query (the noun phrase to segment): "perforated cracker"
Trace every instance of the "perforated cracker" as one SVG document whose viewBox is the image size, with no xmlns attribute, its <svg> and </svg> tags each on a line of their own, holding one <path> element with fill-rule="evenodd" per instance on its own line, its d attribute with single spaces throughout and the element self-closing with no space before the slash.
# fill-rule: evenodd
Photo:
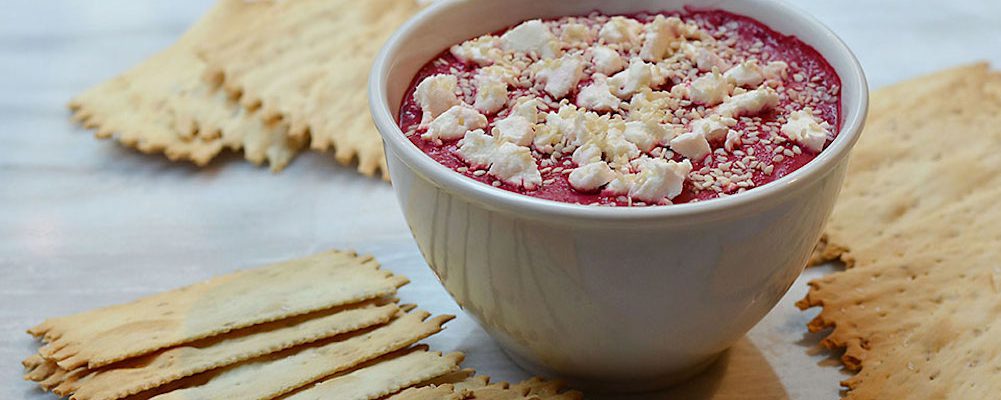
<svg viewBox="0 0 1001 400">
<path fill-rule="evenodd" d="M 419 348 L 407 351 L 403 354 L 376 360 L 374 364 L 363 367 L 342 375 L 331 378 L 285 397 L 286 400 L 340 399 L 347 400 L 368 400 L 381 398 L 423 381 L 458 370 L 459 364 L 464 358 L 461 353 L 451 353 L 447 355 Z"/>
<path fill-rule="evenodd" d="M 76 400 L 115 400 L 205 371 L 233 364 L 300 345 L 384 323 L 390 320 L 399 309 L 395 304 L 376 305 L 369 304 L 362 306 L 311 314 L 254 326 L 209 339 L 131 359 L 64 380 L 52 388 L 53 392 L 61 396 L 72 396 Z"/>
<path fill-rule="evenodd" d="M 366 98 L 366 83 L 372 60 L 385 39 L 419 8 L 416 2 L 407 0 L 376 0 L 361 2 L 345 0 L 297 0 L 277 3 L 270 13 L 272 18 L 260 21 L 243 36 L 230 42 L 204 44 L 202 54 L 209 66 L 206 76 L 212 84 L 221 83 L 231 93 L 241 93 L 241 103 L 250 109 L 259 108 L 267 120 L 283 120 L 289 124 L 291 137 L 310 137 L 312 149 L 323 150 L 333 147 L 336 159 L 344 165 L 357 159 L 359 172 L 371 176 L 381 170 L 384 177 L 388 177 L 380 138 L 371 121 Z"/>
<path fill-rule="evenodd" d="M 308 257 L 226 275 L 183 288 L 143 298 L 134 302 L 49 320 L 29 330 L 31 334 L 50 342 L 38 350 L 41 355 L 56 361 L 62 369 L 71 370 L 84 366 L 95 368 L 128 358 L 146 354 L 167 347 L 191 342 L 241 328 L 394 294 L 397 287 L 407 283 L 407 279 L 382 270 L 372 257 L 360 257 L 353 253 L 330 251 Z"/>
<path fill-rule="evenodd" d="M 1001 210 L 996 205 L 1001 192 L 1001 93 L 1001 74 L 990 72 L 985 64 L 954 69 L 875 92 L 872 115 L 854 156 L 846 185 L 830 225 L 829 243 L 843 248 L 841 258 L 854 263 L 854 268 L 813 281 L 808 296 L 798 304 L 802 307 L 822 306 L 823 310 L 810 324 L 811 331 L 833 329 L 823 342 L 828 347 L 845 349 L 842 361 L 858 374 L 845 381 L 847 399 L 926 398 L 991 399 L 1001 392 L 1001 335 L 1001 218 Z"/>
<path fill-rule="evenodd" d="M 266 123 L 252 112 L 244 110 L 224 93 L 216 90 L 201 79 L 205 68 L 204 62 L 195 55 L 196 44 L 227 40 L 239 35 L 244 25 L 271 6 L 266 3 L 252 4 L 237 0 L 221 0 L 212 10 L 180 38 L 178 42 L 117 77 L 89 89 L 72 100 L 69 105 L 74 114 L 73 118 L 87 128 L 95 129 L 98 138 L 116 138 L 120 143 L 147 153 L 164 153 L 170 160 L 189 160 L 200 166 L 209 163 L 224 147 L 243 151 L 246 159 L 258 165 L 267 159 L 274 171 L 282 169 L 305 143 L 305 139 L 287 136 L 287 126 L 281 123 Z"/>
<path fill-rule="evenodd" d="M 428 319 L 429 314 L 422 311 L 415 311 L 404 315 L 379 328 L 346 339 L 313 345 L 292 354 L 267 356 L 210 373 L 204 384 L 182 388 L 155 396 L 155 400 L 226 399 L 265 400 L 277 397 L 327 377 L 346 370 L 389 353 L 406 348 L 423 339 L 440 331 L 444 323 L 454 317 L 447 315 Z"/>
</svg>

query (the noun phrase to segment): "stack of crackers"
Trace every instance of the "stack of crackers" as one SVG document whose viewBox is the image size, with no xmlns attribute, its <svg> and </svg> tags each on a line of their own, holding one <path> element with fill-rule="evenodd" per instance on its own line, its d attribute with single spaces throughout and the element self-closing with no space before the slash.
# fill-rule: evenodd
<svg viewBox="0 0 1001 400">
<path fill-rule="evenodd" d="M 866 130 L 853 154 L 846 183 L 814 262 L 840 258 L 850 268 L 812 282 L 809 294 L 799 304 L 801 308 L 824 307 L 809 326 L 811 331 L 831 330 L 822 343 L 832 348 L 845 350 L 842 359 L 845 366 L 858 374 L 843 382 L 847 399 L 945 398 L 964 399 L 1001 399 L 1001 207 L 997 206 L 1001 195 L 1001 73 L 991 71 L 986 63 L 948 70 L 879 90 L 873 96 Z"/>
<path fill-rule="evenodd" d="M 406 278 L 383 270 L 374 259 L 347 252 L 331 251 L 313 256 L 220 276 L 204 282 L 122 304 L 45 321 L 27 332 L 44 342 L 36 354 L 24 360 L 26 379 L 38 382 L 40 388 L 77 400 L 151 399 L 385 399 L 580 399 L 579 392 L 563 392 L 562 384 L 536 378 L 517 384 L 489 384 L 489 379 L 460 368 L 462 353 L 441 354 L 416 343 L 442 330 L 451 315 L 433 316 L 410 305 L 397 304 L 396 289 L 408 282 Z"/>
<path fill-rule="evenodd" d="M 370 65 L 378 49 L 391 32 L 419 9 L 414 0 L 316 0 L 272 1 L 219 0 L 218 4 L 174 44 L 134 68 L 79 95 L 69 103 L 75 119 L 84 126 L 95 130 L 98 138 L 113 138 L 125 145 L 147 153 L 162 153 L 172 160 L 188 160 L 202 167 L 226 148 L 242 152 L 247 160 L 257 164 L 267 161 L 274 172 L 282 169 L 305 147 L 318 151 L 333 151 L 336 160 L 343 164 L 356 163 L 358 171 L 366 175 L 387 174 L 382 146 L 367 109 L 366 83 Z"/>
</svg>

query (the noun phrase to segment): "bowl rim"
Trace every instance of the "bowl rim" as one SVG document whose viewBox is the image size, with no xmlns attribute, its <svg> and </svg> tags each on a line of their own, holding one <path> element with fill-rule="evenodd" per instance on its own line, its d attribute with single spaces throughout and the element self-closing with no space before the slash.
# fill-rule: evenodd
<svg viewBox="0 0 1001 400">
<path fill-rule="evenodd" d="M 824 58 L 830 60 L 836 57 L 847 61 L 848 70 L 838 72 L 842 89 L 849 79 L 859 87 L 858 101 L 845 101 L 842 96 L 841 130 L 829 146 L 814 159 L 791 173 L 759 187 L 734 195 L 700 202 L 638 207 L 618 207 L 583 205 L 543 199 L 498 188 L 468 178 L 435 161 L 411 142 L 397 125 L 388 97 L 388 75 L 393 65 L 394 55 L 401 45 L 418 27 L 442 13 L 449 12 L 451 8 L 470 0 L 440 0 L 422 10 L 408 20 L 392 34 L 381 49 L 373 63 L 368 82 L 369 107 L 374 122 L 382 138 L 388 158 L 391 152 L 416 173 L 439 187 L 495 208 L 536 218 L 572 218 L 577 220 L 612 221 L 675 220 L 683 217 L 723 215 L 784 197 L 831 172 L 849 153 L 861 134 L 869 106 L 869 87 L 859 60 L 839 36 L 812 15 L 782 0 L 756 1 L 760 5 L 780 8 L 807 23 L 820 33 L 817 40 L 830 42 L 832 54 L 820 53 Z"/>
</svg>

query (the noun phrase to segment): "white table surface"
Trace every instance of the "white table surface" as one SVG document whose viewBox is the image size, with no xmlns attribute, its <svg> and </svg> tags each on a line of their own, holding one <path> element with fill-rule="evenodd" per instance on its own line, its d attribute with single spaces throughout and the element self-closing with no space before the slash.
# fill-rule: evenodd
<svg viewBox="0 0 1001 400">
<path fill-rule="evenodd" d="M 413 279 L 401 292 L 402 300 L 416 303 L 433 312 L 460 315 L 429 342 L 438 350 L 460 350 L 467 354 L 465 365 L 500 379 L 521 379 L 526 375 L 506 359 L 485 333 L 456 307 L 420 258 L 388 185 L 336 165 L 329 154 L 305 154 L 277 176 L 228 154 L 202 170 L 122 148 L 112 141 L 98 141 L 69 122 L 64 104 L 74 94 L 133 65 L 172 41 L 211 4 L 207 1 L 140 1 L 6 0 L 0 15 L 0 399 L 53 399 L 22 380 L 20 360 L 34 351 L 36 344 L 23 330 L 47 317 L 76 312 L 184 285 L 235 269 L 304 255 L 328 248 L 351 248 L 376 255 L 385 267 Z M 985 59 L 1001 64 L 1001 3 L 993 0 L 937 1 L 845 1 L 811 0 L 798 2 L 832 27 L 858 54 L 874 87 L 957 64 Z M 833 269 L 826 267 L 806 271 L 778 306 L 741 342 L 739 351 L 697 381 L 674 392 L 635 398 L 720 398 L 752 395 L 765 386 L 793 399 L 836 398 L 839 380 L 846 376 L 829 356 L 816 348 L 817 335 L 806 334 L 804 325 L 816 312 L 798 312 L 792 304 L 806 292 L 806 281 Z"/>
</svg>

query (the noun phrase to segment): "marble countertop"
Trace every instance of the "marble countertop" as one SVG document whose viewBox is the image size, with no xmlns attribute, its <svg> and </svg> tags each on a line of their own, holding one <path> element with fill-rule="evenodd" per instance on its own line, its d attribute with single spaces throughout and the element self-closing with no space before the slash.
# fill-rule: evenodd
<svg viewBox="0 0 1001 400">
<path fill-rule="evenodd" d="M 467 355 L 466 365 L 498 379 L 516 380 L 525 377 L 499 350 L 478 326 L 457 308 L 424 263 L 411 238 L 388 185 L 338 166 L 328 154 L 304 154 L 278 176 L 230 154 L 202 169 L 126 149 L 110 141 L 99 141 L 69 122 L 65 103 L 72 95 L 135 64 L 177 38 L 211 3 L 203 0 L 105 0 L 100 2 L 7 0 L 0 15 L 0 259 L 0 399 L 54 399 L 21 379 L 20 360 L 35 350 L 35 343 L 23 330 L 46 318 L 93 308 L 180 286 L 235 269 L 300 256 L 328 248 L 349 248 L 376 255 L 386 268 L 410 277 L 413 282 L 400 291 L 404 301 L 417 303 L 433 312 L 459 314 L 444 332 L 429 341 L 435 349 L 464 351 Z M 960 63 L 986 59 L 1001 64 L 1001 3 L 993 0 L 933 1 L 796 1 L 830 26 L 857 52 L 874 88 Z M 839 380 L 847 376 L 829 355 L 816 347 L 818 336 L 807 334 L 804 325 L 816 312 L 799 312 L 792 304 L 806 292 L 806 281 L 836 268 L 826 266 L 807 270 L 782 301 L 730 354 L 703 376 L 670 392 L 634 397 L 638 399 L 765 398 L 815 399 L 837 397 Z"/>
</svg>

